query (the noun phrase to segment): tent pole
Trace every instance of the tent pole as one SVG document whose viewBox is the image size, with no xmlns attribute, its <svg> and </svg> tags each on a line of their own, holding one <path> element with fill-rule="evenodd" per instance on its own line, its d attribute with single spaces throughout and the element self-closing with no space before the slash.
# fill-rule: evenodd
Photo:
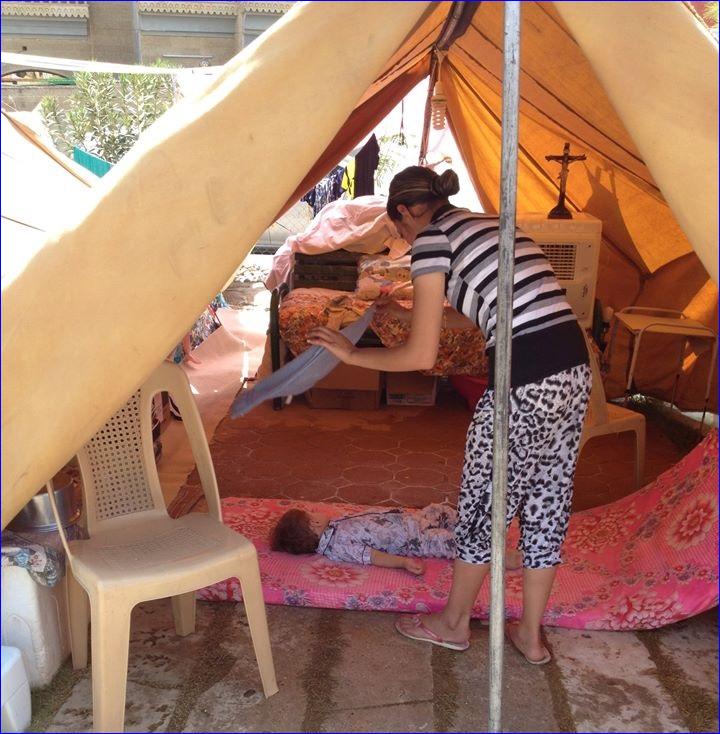
<svg viewBox="0 0 720 734">
<path fill-rule="evenodd" d="M 490 621 L 489 668 L 489 732 L 502 732 L 502 690 L 505 614 L 504 593 L 509 407 L 515 236 L 517 180 L 520 29 L 520 2 L 516 0 L 504 2 L 504 60 L 502 106 L 502 134 L 499 230 L 499 263 L 498 272 L 493 455 Z"/>
</svg>

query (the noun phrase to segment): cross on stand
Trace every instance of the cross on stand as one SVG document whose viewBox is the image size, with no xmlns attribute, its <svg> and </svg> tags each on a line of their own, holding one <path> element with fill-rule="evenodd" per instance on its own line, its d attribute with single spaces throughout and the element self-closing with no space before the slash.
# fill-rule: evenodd
<svg viewBox="0 0 720 734">
<path fill-rule="evenodd" d="M 548 161 L 553 161 L 561 163 L 561 170 L 559 175 L 560 183 L 558 204 L 548 213 L 548 219 L 572 219 L 572 215 L 565 205 L 565 198 L 566 186 L 569 169 L 569 164 L 576 161 L 582 161 L 586 160 L 586 155 L 571 156 L 569 153 L 570 149 L 570 144 L 566 141 L 562 155 L 549 155 L 544 157 Z"/>
</svg>

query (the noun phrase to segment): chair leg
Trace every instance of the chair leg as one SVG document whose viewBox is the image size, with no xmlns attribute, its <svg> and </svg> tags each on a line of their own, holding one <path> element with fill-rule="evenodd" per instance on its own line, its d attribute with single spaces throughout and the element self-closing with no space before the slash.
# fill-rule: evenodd
<svg viewBox="0 0 720 734">
<path fill-rule="evenodd" d="M 646 427 L 644 423 L 635 430 L 636 448 L 636 472 L 635 476 L 636 484 L 636 489 L 640 488 L 642 485 L 644 474 L 646 434 Z"/>
<path fill-rule="evenodd" d="M 82 669 L 87 666 L 88 658 L 88 637 L 89 603 L 87 594 L 74 576 L 68 563 L 67 574 L 68 605 L 70 640 L 73 669 Z"/>
<path fill-rule="evenodd" d="M 195 596 L 195 591 L 175 596 L 171 598 L 175 629 L 177 634 L 182 637 L 192 634 L 195 630 L 196 613 Z"/>
<path fill-rule="evenodd" d="M 278 692 L 275 672 L 271 649 L 258 563 L 255 556 L 252 561 L 244 563 L 239 575 L 242 591 L 244 605 L 265 696 L 269 697 Z"/>
<path fill-rule="evenodd" d="M 93 699 L 93 731 L 98 732 L 122 732 L 124 728 L 124 721 L 130 630 L 131 606 L 116 598 L 110 600 L 101 596 L 91 600 L 92 687 Z"/>
</svg>

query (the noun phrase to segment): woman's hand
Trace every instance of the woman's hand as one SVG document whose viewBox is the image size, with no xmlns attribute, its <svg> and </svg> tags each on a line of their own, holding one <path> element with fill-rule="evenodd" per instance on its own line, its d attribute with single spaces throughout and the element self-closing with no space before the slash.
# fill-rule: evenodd
<svg viewBox="0 0 720 734">
<path fill-rule="evenodd" d="M 417 558 L 405 557 L 403 565 L 404 569 L 414 575 L 422 575 L 425 570 L 425 562 L 421 559 Z"/>
<path fill-rule="evenodd" d="M 309 332 L 308 341 L 310 344 L 320 346 L 325 348 L 343 362 L 348 363 L 352 356 L 356 350 L 355 346 L 343 335 L 338 331 L 325 327 L 315 327 Z"/>
</svg>

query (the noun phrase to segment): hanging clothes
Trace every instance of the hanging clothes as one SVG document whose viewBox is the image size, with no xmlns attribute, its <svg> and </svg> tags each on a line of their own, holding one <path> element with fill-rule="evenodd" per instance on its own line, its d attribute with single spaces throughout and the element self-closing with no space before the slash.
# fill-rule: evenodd
<svg viewBox="0 0 720 734">
<path fill-rule="evenodd" d="M 314 215 L 317 215 L 322 208 L 327 204 L 340 198 L 343 192 L 342 182 L 345 169 L 340 166 L 336 166 L 332 171 L 319 182 L 301 199 L 312 207 Z"/>
<path fill-rule="evenodd" d="M 349 198 L 355 198 L 355 159 L 353 158 L 348 163 L 343 176 L 341 185 L 343 190 L 348 194 Z"/>
<path fill-rule="evenodd" d="M 375 172 L 379 163 L 379 156 L 380 148 L 374 133 L 355 157 L 355 176 L 354 197 L 368 195 L 373 195 L 375 192 Z"/>
</svg>

